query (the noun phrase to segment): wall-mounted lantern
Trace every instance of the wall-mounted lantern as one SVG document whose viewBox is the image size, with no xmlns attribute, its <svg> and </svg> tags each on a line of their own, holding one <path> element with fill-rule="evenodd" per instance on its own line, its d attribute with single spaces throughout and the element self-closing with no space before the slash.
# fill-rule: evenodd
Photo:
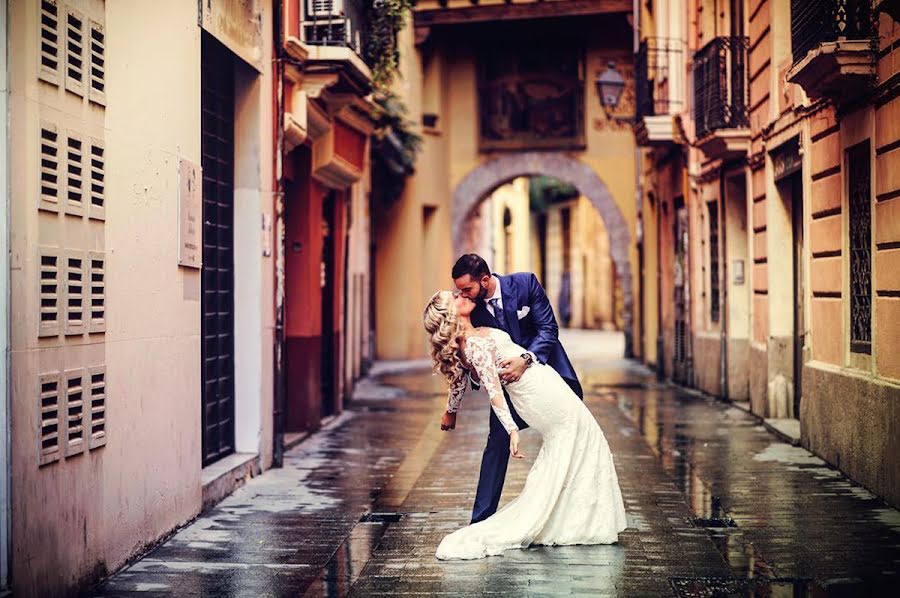
<svg viewBox="0 0 900 598">
<path fill-rule="evenodd" d="M 615 62 L 611 60 L 608 63 L 607 69 L 596 77 L 595 83 L 600 100 L 606 111 L 608 117 L 611 116 L 611 111 L 616 108 L 620 99 L 625 86 L 625 81 L 621 74 L 615 69 Z"/>
</svg>

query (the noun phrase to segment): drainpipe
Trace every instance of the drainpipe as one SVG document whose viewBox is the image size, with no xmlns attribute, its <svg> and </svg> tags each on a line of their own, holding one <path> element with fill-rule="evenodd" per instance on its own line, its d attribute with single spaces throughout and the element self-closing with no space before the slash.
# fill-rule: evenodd
<svg viewBox="0 0 900 598">
<path fill-rule="evenodd" d="M 273 129 L 275 144 L 273 155 L 273 225 L 274 258 L 273 262 L 275 287 L 274 292 L 274 370 L 273 374 L 274 388 L 273 437 L 273 467 L 283 467 L 286 393 L 285 330 L 284 326 L 285 310 L 284 302 L 285 292 L 285 272 L 284 189 L 283 161 L 284 141 L 284 101 L 283 24 L 284 0 L 274 0 L 273 27 L 274 32 L 273 67 Z"/>
<path fill-rule="evenodd" d="M 688 241 L 684 247 L 684 279 L 686 354 L 685 372 L 684 379 L 689 386 L 696 386 L 693 374 L 693 349 L 692 306 L 692 273 L 691 262 L 690 223 L 694 202 L 692 201 L 690 179 L 691 174 L 689 164 L 690 155 L 688 147 L 682 146 L 682 192 L 688 216 Z"/>
<path fill-rule="evenodd" d="M 9 76 L 9 51 L 7 27 L 9 16 L 9 2 L 3 2 L 3 7 L 0 11 L 0 71 L 0 142 L 0 226 L 0 249 L 3 253 L 0 262 L 0 464 L 4 466 L 0 470 L 0 591 L 8 588 L 11 558 L 10 541 L 10 496 L 11 492 L 10 435 L 10 407 L 11 385 L 9 377 L 10 371 L 10 338 L 9 334 L 10 314 L 9 286 L 10 227 L 9 223 L 10 209 L 8 146 L 9 125 L 8 100 Z"/>
<path fill-rule="evenodd" d="M 720 283 L 720 295 L 719 299 L 720 307 L 720 392 L 723 399 L 728 399 L 728 373 L 727 344 L 728 338 L 727 334 L 728 328 L 727 301 L 728 276 L 727 259 L 727 226 L 726 214 L 727 204 L 725 196 L 725 164 L 720 171 L 719 190 L 719 201 L 720 205 L 719 214 L 720 248 L 719 247 L 721 276 Z"/>
<path fill-rule="evenodd" d="M 656 253 L 657 261 L 657 334 L 656 343 L 657 361 L 656 365 L 657 373 L 657 379 L 662 381 L 665 377 L 663 324 L 662 307 L 663 296 L 662 289 L 662 245 L 661 240 L 663 205 L 663 201 L 662 197 L 657 197 L 656 206 L 656 241 L 657 249 Z"/>
<path fill-rule="evenodd" d="M 0 15 L 0 63 L 0 116 L 3 120 L 0 126 L 0 200 L 0 250 L 4 251 L 0 262 L 0 462 L 4 465 L 0 470 L 0 592 L 8 588 L 11 559 L 10 524 L 11 465 L 10 460 L 10 421 L 9 410 L 12 385 L 10 384 L 9 327 L 10 322 L 9 277 L 10 256 L 9 225 L 10 196 L 9 183 L 9 84 L 9 36 L 7 30 L 9 19 L 9 2 L 4 2 Z"/>
<path fill-rule="evenodd" d="M 634 166 L 635 172 L 636 229 L 635 238 L 639 261 L 638 274 L 639 281 L 632 287 L 637 289 L 637 301 L 632 301 L 632 330 L 625 336 L 632 339 L 630 346 L 625 346 L 625 358 L 632 358 L 635 353 L 634 348 L 635 340 L 634 330 L 636 321 L 638 332 L 637 339 L 640 343 L 645 337 L 643 314 L 644 286 L 643 276 L 644 272 L 643 229 L 642 198 L 643 194 L 641 176 L 641 149 L 635 144 Z M 640 0 L 633 0 L 633 56 L 637 53 L 640 43 Z M 642 343 L 640 354 L 645 362 L 647 357 Z"/>
</svg>

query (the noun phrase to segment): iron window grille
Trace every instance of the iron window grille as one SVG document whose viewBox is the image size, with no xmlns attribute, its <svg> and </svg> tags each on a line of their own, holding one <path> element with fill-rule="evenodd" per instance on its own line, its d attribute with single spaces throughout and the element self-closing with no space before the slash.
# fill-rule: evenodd
<svg viewBox="0 0 900 598">
<path fill-rule="evenodd" d="M 871 189 L 870 183 L 871 169 L 869 140 L 850 148 L 847 152 L 847 157 L 849 176 L 849 246 L 850 284 L 850 337 L 851 351 L 859 353 L 871 353 L 871 305 L 872 301 L 871 230 Z"/>
<path fill-rule="evenodd" d="M 747 68 L 747 58 L 748 37 L 717 37 L 695 53 L 693 61 L 694 119 L 696 127 L 696 137 L 700 139 L 717 130 L 749 127 Z"/>
<path fill-rule="evenodd" d="M 811 51 L 823 43 L 834 42 L 840 39 L 855 40 L 872 39 L 875 30 L 870 0 L 791 0 L 791 27 L 792 53 L 794 62 L 800 61 Z"/>
<path fill-rule="evenodd" d="M 683 48 L 680 40 L 669 38 L 648 38 L 641 43 L 635 57 L 635 86 L 637 118 L 669 114 L 681 108 L 682 101 L 673 85 L 671 67 L 681 64 Z"/>
</svg>

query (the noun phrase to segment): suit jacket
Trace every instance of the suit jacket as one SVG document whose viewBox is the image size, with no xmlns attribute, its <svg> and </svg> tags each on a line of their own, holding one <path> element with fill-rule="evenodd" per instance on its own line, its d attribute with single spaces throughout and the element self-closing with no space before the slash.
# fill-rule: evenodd
<svg viewBox="0 0 900 598">
<path fill-rule="evenodd" d="M 535 354 L 538 361 L 551 366 L 563 377 L 581 398 L 583 393 L 575 371 L 558 338 L 558 325 L 549 300 L 544 290 L 533 273 L 515 273 L 507 276 L 499 276 L 503 307 L 502 314 L 497 314 L 497 318 L 503 318 L 504 326 L 514 342 Z M 471 319 L 474 326 L 486 326 L 498 328 L 498 323 L 488 310 L 484 302 L 478 301 L 472 313 Z"/>
</svg>

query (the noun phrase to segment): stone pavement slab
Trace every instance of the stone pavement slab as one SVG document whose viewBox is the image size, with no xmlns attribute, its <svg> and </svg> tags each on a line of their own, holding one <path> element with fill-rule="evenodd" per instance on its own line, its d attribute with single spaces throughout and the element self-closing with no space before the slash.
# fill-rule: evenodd
<svg viewBox="0 0 900 598">
<path fill-rule="evenodd" d="M 567 340 L 587 392 L 586 402 L 610 440 L 630 522 L 616 546 L 537 547 L 471 562 L 438 562 L 433 555 L 442 537 L 468 522 L 488 423 L 488 399 L 474 394 L 466 398 L 454 433 L 441 433 L 437 423 L 444 404 L 442 383 L 426 371 L 392 367 L 365 383 L 346 415 L 287 454 L 284 469 L 266 472 L 90 594 L 97 596 L 371 596 L 375 595 L 630 596 L 862 596 L 891 595 L 900 570 L 900 514 L 806 451 L 779 440 L 751 415 L 729 404 L 657 385 L 647 369 L 598 351 L 590 334 Z M 503 501 L 516 496 L 540 445 L 535 432 L 522 434 L 527 460 L 511 462 Z"/>
</svg>

